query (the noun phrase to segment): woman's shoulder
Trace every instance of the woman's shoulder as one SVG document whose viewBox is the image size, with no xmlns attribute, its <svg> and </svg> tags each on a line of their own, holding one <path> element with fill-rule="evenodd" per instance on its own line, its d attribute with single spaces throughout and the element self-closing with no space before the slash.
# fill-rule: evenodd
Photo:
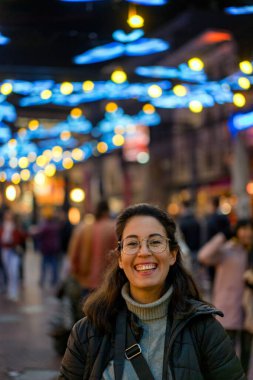
<svg viewBox="0 0 253 380">
<path fill-rule="evenodd" d="M 83 318 L 76 322 L 74 325 L 72 330 L 74 335 L 77 335 L 80 340 L 83 341 L 89 340 L 89 339 L 97 336 L 101 336 L 101 334 L 93 325 L 89 320 L 87 317 L 83 317 Z"/>
</svg>

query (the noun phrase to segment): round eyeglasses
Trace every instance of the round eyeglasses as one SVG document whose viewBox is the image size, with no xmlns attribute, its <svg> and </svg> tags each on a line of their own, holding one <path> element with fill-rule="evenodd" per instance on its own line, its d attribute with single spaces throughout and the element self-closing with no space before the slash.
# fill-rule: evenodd
<svg viewBox="0 0 253 380">
<path fill-rule="evenodd" d="M 169 239 L 163 236 L 157 235 L 153 236 L 140 240 L 136 237 L 128 237 L 118 242 L 119 246 L 119 248 L 124 254 L 131 255 L 137 254 L 141 248 L 143 240 L 144 242 L 145 240 L 148 251 L 154 254 L 160 254 L 164 252 L 166 250 Z"/>
</svg>

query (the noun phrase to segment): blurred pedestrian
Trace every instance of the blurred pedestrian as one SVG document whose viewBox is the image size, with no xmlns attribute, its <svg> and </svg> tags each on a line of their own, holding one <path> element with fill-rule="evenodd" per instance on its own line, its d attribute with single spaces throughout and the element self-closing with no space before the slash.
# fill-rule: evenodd
<svg viewBox="0 0 253 380">
<path fill-rule="evenodd" d="M 53 287 L 58 284 L 59 276 L 59 264 L 61 249 L 60 224 L 59 220 L 55 216 L 54 218 L 53 210 L 50 206 L 50 208 L 45 208 L 43 212 L 44 213 L 44 217 L 39 224 L 36 229 L 33 229 L 33 234 L 35 234 L 38 242 L 38 248 L 41 255 L 41 263 L 40 278 L 39 283 L 42 288 L 46 283 L 48 275 L 50 278 L 50 283 Z"/>
<path fill-rule="evenodd" d="M 247 372 L 250 358 L 250 349 L 252 337 L 249 332 L 244 329 L 245 315 L 242 301 L 245 288 L 245 284 L 244 275 L 249 265 L 249 258 L 252 251 L 253 243 L 253 223 L 251 219 L 238 220 L 234 230 L 234 235 L 231 239 L 227 240 L 225 235 L 221 233 L 216 234 L 213 238 L 200 249 L 198 256 L 200 262 L 205 265 L 215 265 L 215 276 L 212 297 L 212 301 L 215 307 L 216 307 L 224 312 L 224 318 L 220 321 L 230 336 L 235 346 L 239 343 L 240 349 L 240 357 L 245 372 Z"/>
<path fill-rule="evenodd" d="M 11 209 L 6 209 L 3 214 L 3 219 L 2 224 L 0 228 L 0 242 L 2 257 L 2 262 L 4 267 L 4 271 L 7 276 L 7 299 L 14 301 L 18 301 L 20 293 L 20 269 L 21 257 L 23 253 L 23 248 L 25 237 L 24 233 L 20 228 L 17 222 L 17 218 Z"/>
<path fill-rule="evenodd" d="M 199 268 L 200 266 L 197 260 L 197 254 L 201 244 L 201 227 L 200 223 L 195 214 L 194 206 L 190 200 L 183 200 L 181 206 L 180 213 L 178 217 L 178 224 L 181 232 L 183 236 L 184 240 L 188 247 L 190 252 L 192 267 L 192 272 L 194 277 L 197 282 L 199 282 Z"/>
<path fill-rule="evenodd" d="M 140 204 L 129 207 L 121 213 L 117 220 L 116 230 L 118 241 L 118 246 L 105 278 L 100 287 L 89 296 L 84 306 L 86 317 L 76 323 L 69 338 L 68 346 L 62 361 L 59 380 L 118 379 L 145 380 L 152 379 L 197 380 L 206 379 L 219 380 L 223 379 L 236 380 L 246 380 L 242 368 L 229 339 L 221 325 L 214 317 L 219 311 L 201 301 L 198 291 L 191 277 L 184 269 L 178 243 L 175 238 L 176 225 L 164 211 L 154 206 L 146 204 Z"/>
<path fill-rule="evenodd" d="M 102 200 L 97 203 L 95 214 L 95 221 L 90 223 L 85 222 L 81 222 L 75 229 L 70 240 L 69 249 L 69 254 L 71 273 L 82 287 L 84 296 L 98 287 L 101 283 L 105 269 L 108 263 L 110 251 L 115 248 L 116 243 L 115 226 L 114 220 L 110 216 L 110 209 L 107 200 Z"/>
<path fill-rule="evenodd" d="M 205 222 L 204 243 L 208 242 L 213 236 L 220 232 L 224 234 L 228 240 L 231 235 L 231 229 L 230 222 L 228 216 L 221 213 L 220 208 L 220 200 L 219 196 L 214 196 L 209 199 L 207 206 L 207 211 L 206 218 Z M 212 264 L 208 267 L 208 271 L 210 280 L 211 289 L 214 281 L 215 273 L 215 268 Z"/>
</svg>

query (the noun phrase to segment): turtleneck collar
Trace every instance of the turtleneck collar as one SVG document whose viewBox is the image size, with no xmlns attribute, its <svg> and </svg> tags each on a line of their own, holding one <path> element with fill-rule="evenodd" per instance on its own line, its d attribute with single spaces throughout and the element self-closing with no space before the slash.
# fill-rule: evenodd
<svg viewBox="0 0 253 380">
<path fill-rule="evenodd" d="M 128 310 L 135 314 L 138 318 L 144 321 L 149 321 L 162 318 L 166 316 L 168 312 L 168 307 L 173 289 L 172 285 L 167 291 L 161 298 L 154 302 L 147 304 L 141 304 L 135 301 L 131 298 L 130 293 L 129 283 L 125 283 L 122 288 L 121 293 L 127 305 Z"/>
</svg>

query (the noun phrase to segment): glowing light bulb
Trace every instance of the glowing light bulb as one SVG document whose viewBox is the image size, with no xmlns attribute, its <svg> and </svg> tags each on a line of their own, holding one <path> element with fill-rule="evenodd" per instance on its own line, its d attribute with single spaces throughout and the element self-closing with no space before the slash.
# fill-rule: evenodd
<svg viewBox="0 0 253 380">
<path fill-rule="evenodd" d="M 8 94 L 12 93 L 13 89 L 13 87 L 11 83 L 7 82 L 5 83 L 3 83 L 1 87 L 1 93 L 4 95 L 10 95 Z"/>
<path fill-rule="evenodd" d="M 125 141 L 124 137 L 120 134 L 117 134 L 113 136 L 112 141 L 115 146 L 121 146 L 123 145 Z"/>
<path fill-rule="evenodd" d="M 60 135 L 60 139 L 63 141 L 66 141 L 70 139 L 71 137 L 71 132 L 69 131 L 62 131 Z"/>
<path fill-rule="evenodd" d="M 33 131 L 37 129 L 39 126 L 39 121 L 34 119 L 34 120 L 29 121 L 28 126 L 29 129 Z"/>
<path fill-rule="evenodd" d="M 160 86 L 156 85 L 152 85 L 148 88 L 148 92 L 149 96 L 153 98 L 157 98 L 161 96 L 162 94 L 162 90 Z"/>
<path fill-rule="evenodd" d="M 241 88 L 246 90 L 250 88 L 251 84 L 248 78 L 244 77 L 240 77 L 238 80 L 238 83 Z"/>
<path fill-rule="evenodd" d="M 80 108 L 76 107 L 77 108 L 73 108 L 70 113 L 71 117 L 76 119 L 77 118 L 81 117 L 82 115 L 82 110 Z"/>
<path fill-rule="evenodd" d="M 17 194 L 15 186 L 11 185 L 10 185 L 6 187 L 5 194 L 6 198 L 10 201 L 14 201 L 16 198 Z"/>
<path fill-rule="evenodd" d="M 203 106 L 201 102 L 197 100 L 192 100 L 189 104 L 189 108 L 191 111 L 191 112 L 195 113 L 199 113 L 203 110 Z"/>
<path fill-rule="evenodd" d="M 48 89 L 44 90 L 43 90 L 40 95 L 41 99 L 46 100 L 52 97 L 52 91 Z"/>
<path fill-rule="evenodd" d="M 244 106 L 246 103 L 246 99 L 244 95 L 240 93 L 235 93 L 233 97 L 233 101 L 234 105 L 240 108 Z"/>
<path fill-rule="evenodd" d="M 246 61 L 243 61 L 239 63 L 239 67 L 242 72 L 246 74 L 251 74 L 253 71 L 252 63 L 250 61 L 244 60 Z"/>
<path fill-rule="evenodd" d="M 70 195 L 70 199 L 74 202 L 78 203 L 82 202 L 85 198 L 85 193 L 83 189 L 79 188 L 73 188 L 75 189 L 71 190 Z"/>
<path fill-rule="evenodd" d="M 45 171 L 44 171 L 46 176 L 51 177 L 53 177 L 55 175 L 56 171 L 56 166 L 53 164 L 49 164 L 45 167 Z"/>
<path fill-rule="evenodd" d="M 73 87 L 72 83 L 68 82 L 63 82 L 60 87 L 60 92 L 64 95 L 68 95 L 72 93 L 73 91 Z"/>
<path fill-rule="evenodd" d="M 106 104 L 105 108 L 106 112 L 111 113 L 115 112 L 118 108 L 117 104 L 113 102 L 110 102 Z"/>
<path fill-rule="evenodd" d="M 72 158 L 77 161 L 82 161 L 84 158 L 84 153 L 81 149 L 77 148 L 75 148 L 74 150 L 73 148 L 72 154 Z"/>
<path fill-rule="evenodd" d="M 128 25 L 132 28 L 140 28 L 144 26 L 144 20 L 142 16 L 135 14 L 131 16 L 130 16 L 127 21 Z"/>
<path fill-rule="evenodd" d="M 108 145 L 104 142 L 99 142 L 97 145 L 97 151 L 102 154 L 103 153 L 107 152 L 108 148 Z"/>
<path fill-rule="evenodd" d="M 153 114 L 155 111 L 155 107 L 153 105 L 149 104 L 145 104 L 142 109 L 144 110 L 142 111 L 146 114 Z"/>
<path fill-rule="evenodd" d="M 84 92 L 91 92 L 94 88 L 95 85 L 94 84 L 92 81 L 86 80 L 88 81 L 84 81 L 82 87 Z"/>
<path fill-rule="evenodd" d="M 31 174 L 29 170 L 27 169 L 23 169 L 22 171 L 21 169 L 20 176 L 23 181 L 28 181 L 30 178 Z"/>
<path fill-rule="evenodd" d="M 200 71 L 204 68 L 204 64 L 202 60 L 198 58 L 195 57 L 188 60 L 188 66 L 189 66 L 191 70 L 196 71 Z"/>
<path fill-rule="evenodd" d="M 63 159 L 62 164 L 63 168 L 67 169 L 68 170 L 72 168 L 74 164 L 73 160 L 70 158 L 68 157 Z"/>
<path fill-rule="evenodd" d="M 119 84 L 123 83 L 127 80 L 127 76 L 125 72 L 121 69 L 118 69 L 114 71 L 111 75 L 111 80 L 116 83 Z"/>
<path fill-rule="evenodd" d="M 180 85 L 175 85 L 172 90 L 173 90 L 174 94 L 177 96 L 182 97 L 186 96 L 187 92 L 188 92 L 186 87 L 182 85 L 178 84 Z"/>
<path fill-rule="evenodd" d="M 29 161 L 27 157 L 21 157 L 18 162 L 19 167 L 23 169 L 27 168 L 29 165 Z"/>
</svg>

